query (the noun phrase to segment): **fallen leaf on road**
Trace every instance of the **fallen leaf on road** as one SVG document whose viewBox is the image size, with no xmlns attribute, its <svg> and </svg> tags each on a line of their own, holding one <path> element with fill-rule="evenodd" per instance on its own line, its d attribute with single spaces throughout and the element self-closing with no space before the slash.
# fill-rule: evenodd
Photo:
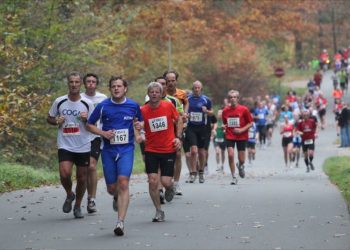
<svg viewBox="0 0 350 250">
<path fill-rule="evenodd" d="M 333 237 L 337 238 L 347 235 L 344 233 L 340 234 L 335 234 Z"/>
<path fill-rule="evenodd" d="M 254 228 L 260 228 L 265 226 L 261 224 L 257 224 L 252 227 Z"/>
</svg>

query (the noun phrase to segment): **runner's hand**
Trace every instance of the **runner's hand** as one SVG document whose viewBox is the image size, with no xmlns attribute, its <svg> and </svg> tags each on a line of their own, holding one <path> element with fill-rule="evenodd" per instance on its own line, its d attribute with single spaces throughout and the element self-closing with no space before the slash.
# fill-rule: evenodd
<svg viewBox="0 0 350 250">
<path fill-rule="evenodd" d="M 175 138 L 173 142 L 174 142 L 174 146 L 176 150 L 182 149 L 181 148 L 182 143 L 181 140 L 179 138 Z"/>
<path fill-rule="evenodd" d="M 65 117 L 63 116 L 58 116 L 56 119 L 57 126 L 58 124 L 59 126 L 63 124 L 65 120 Z"/>
<path fill-rule="evenodd" d="M 87 121 L 88 113 L 86 112 L 80 112 L 80 117 L 83 122 L 86 122 Z"/>
<path fill-rule="evenodd" d="M 139 119 L 135 117 L 133 121 L 133 124 L 134 128 L 140 131 L 142 129 L 142 125 L 140 121 L 137 120 Z"/>
<path fill-rule="evenodd" d="M 110 140 L 113 138 L 114 138 L 115 134 L 116 133 L 112 130 L 107 130 L 109 131 L 103 131 L 103 132 L 102 136 L 107 139 Z"/>
</svg>

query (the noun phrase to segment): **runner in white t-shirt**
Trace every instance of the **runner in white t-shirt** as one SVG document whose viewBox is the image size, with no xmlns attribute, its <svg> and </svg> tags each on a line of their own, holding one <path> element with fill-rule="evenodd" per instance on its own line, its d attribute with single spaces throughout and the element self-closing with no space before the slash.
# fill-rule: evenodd
<svg viewBox="0 0 350 250">
<path fill-rule="evenodd" d="M 72 209 L 72 204 L 76 197 L 76 201 L 74 207 L 74 218 L 82 218 L 84 217 L 81 211 L 80 205 L 86 189 L 86 185 L 87 169 L 89 165 L 89 161 L 91 142 L 90 133 L 86 130 L 85 125 L 88 117 L 92 112 L 94 108 L 93 104 L 87 99 L 81 97 L 80 90 L 82 79 L 78 72 L 72 72 L 67 76 L 68 84 L 68 94 L 57 98 L 52 105 L 48 115 L 47 121 L 49 124 L 59 126 L 57 142 L 58 150 L 59 170 L 61 183 L 66 192 L 67 196 L 63 206 L 63 213 L 69 213 Z M 76 166 L 76 177 L 77 181 L 76 190 L 76 195 L 72 190 L 72 182 L 71 178 L 74 163 Z"/>
<path fill-rule="evenodd" d="M 94 213 L 97 211 L 96 206 L 96 198 L 97 182 L 98 178 L 97 177 L 97 173 L 96 169 L 98 160 L 101 152 L 101 144 L 102 140 L 99 135 L 91 134 L 91 143 L 90 160 L 90 164 L 88 169 L 87 186 L 87 191 L 88 195 L 87 200 L 87 213 Z M 99 103 L 106 99 L 107 97 L 106 95 L 97 91 L 96 90 L 99 83 L 99 79 L 97 75 L 92 73 L 89 73 L 84 76 L 83 81 L 85 89 L 85 92 L 80 95 L 90 100 L 95 106 Z M 101 127 L 99 120 L 97 123 L 97 127 Z"/>
</svg>

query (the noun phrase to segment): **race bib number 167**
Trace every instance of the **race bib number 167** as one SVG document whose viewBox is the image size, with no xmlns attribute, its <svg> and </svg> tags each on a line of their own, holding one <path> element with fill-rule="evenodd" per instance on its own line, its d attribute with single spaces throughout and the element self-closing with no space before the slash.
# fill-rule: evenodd
<svg viewBox="0 0 350 250">
<path fill-rule="evenodd" d="M 129 133 L 128 129 L 119 129 L 114 131 L 115 133 L 115 137 L 110 140 L 110 144 L 127 144 L 129 141 Z"/>
</svg>

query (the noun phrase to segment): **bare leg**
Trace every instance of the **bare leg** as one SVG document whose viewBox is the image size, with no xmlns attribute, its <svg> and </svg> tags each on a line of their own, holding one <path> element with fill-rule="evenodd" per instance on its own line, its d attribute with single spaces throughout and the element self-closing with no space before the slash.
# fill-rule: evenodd
<svg viewBox="0 0 350 250">
<path fill-rule="evenodd" d="M 87 186 L 88 198 L 96 198 L 97 182 L 97 170 L 96 172 L 97 161 L 94 157 L 90 157 L 90 164 L 88 170 Z"/>
</svg>

